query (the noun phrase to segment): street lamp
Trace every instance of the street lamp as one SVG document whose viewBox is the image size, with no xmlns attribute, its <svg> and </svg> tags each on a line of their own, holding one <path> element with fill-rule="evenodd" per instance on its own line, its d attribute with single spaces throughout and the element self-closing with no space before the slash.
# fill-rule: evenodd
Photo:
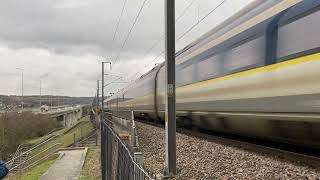
<svg viewBox="0 0 320 180">
<path fill-rule="evenodd" d="M 42 102 L 42 82 L 40 79 L 40 89 L 39 96 L 40 94 L 39 99 L 39 103 L 40 107 L 39 107 L 41 110 Z"/>
<path fill-rule="evenodd" d="M 96 108 L 98 109 L 100 105 L 100 84 L 101 80 L 97 80 L 97 84 L 96 95 Z"/>
<path fill-rule="evenodd" d="M 50 108 L 52 108 L 53 104 L 53 91 L 51 90 L 50 103 Z"/>
<path fill-rule="evenodd" d="M 24 101 L 23 103 L 24 99 L 24 69 L 20 68 L 16 68 L 16 69 L 21 71 L 21 78 L 22 76 L 21 81 L 21 92 L 22 90 L 21 95 L 22 93 L 21 100 L 21 111 L 23 111 L 24 107 Z"/>
</svg>

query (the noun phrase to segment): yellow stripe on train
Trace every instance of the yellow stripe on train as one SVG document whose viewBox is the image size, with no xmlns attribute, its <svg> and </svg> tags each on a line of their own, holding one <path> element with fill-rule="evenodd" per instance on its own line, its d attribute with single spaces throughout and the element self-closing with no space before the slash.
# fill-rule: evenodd
<svg viewBox="0 0 320 180">
<path fill-rule="evenodd" d="M 270 65 L 261 67 L 259 68 L 249 70 L 233 74 L 217 78 L 199 82 L 176 88 L 178 92 L 179 91 L 197 87 L 207 85 L 226 80 L 234 78 L 241 77 L 253 74 L 270 71 L 273 70 L 294 65 L 317 60 L 320 60 L 320 53 L 310 55 L 301 57 Z M 128 101 L 123 102 L 119 102 L 119 104 L 126 103 L 136 103 L 140 101 L 144 101 L 149 98 L 153 98 L 154 94 L 151 94 L 147 95 L 135 98 Z M 164 95 L 165 93 L 166 92 L 162 92 L 158 94 Z"/>
<path fill-rule="evenodd" d="M 266 66 L 237 73 L 225 76 L 196 83 L 184 86 L 177 88 L 177 91 L 195 87 L 197 86 L 201 86 L 211 84 L 216 82 L 244 76 L 258 73 L 265 72 L 285 67 L 302 63 L 311 61 L 320 60 L 320 53 L 316 53 L 318 54 L 314 54 L 298 58 L 282 62 Z"/>
</svg>

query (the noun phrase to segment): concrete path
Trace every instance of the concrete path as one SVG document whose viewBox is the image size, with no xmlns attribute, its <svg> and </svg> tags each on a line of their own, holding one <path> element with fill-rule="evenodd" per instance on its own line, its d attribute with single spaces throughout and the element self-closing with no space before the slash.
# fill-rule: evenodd
<svg viewBox="0 0 320 180">
<path fill-rule="evenodd" d="M 78 180 L 84 163 L 87 150 L 87 148 L 78 148 L 76 149 L 75 149 L 60 151 L 60 156 L 55 162 L 47 171 L 46 173 L 41 176 L 40 180 Z"/>
</svg>

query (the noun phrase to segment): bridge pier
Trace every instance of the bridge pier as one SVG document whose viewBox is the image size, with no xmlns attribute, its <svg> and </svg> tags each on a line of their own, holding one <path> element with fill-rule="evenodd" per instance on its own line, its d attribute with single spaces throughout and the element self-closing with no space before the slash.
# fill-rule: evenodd
<svg viewBox="0 0 320 180">
<path fill-rule="evenodd" d="M 54 112 L 50 112 L 51 117 L 56 119 L 61 126 L 66 127 L 70 127 L 74 125 L 82 116 L 82 107 L 76 107 L 78 108 L 67 109 L 59 111 Z"/>
</svg>

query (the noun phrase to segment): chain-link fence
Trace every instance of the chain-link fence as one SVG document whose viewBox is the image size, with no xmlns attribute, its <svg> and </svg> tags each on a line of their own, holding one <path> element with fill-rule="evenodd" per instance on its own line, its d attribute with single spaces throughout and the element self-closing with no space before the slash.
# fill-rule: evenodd
<svg viewBox="0 0 320 180">
<path fill-rule="evenodd" d="M 111 113 L 106 112 L 104 115 L 104 121 L 101 122 L 101 156 L 102 172 L 103 180 L 107 179 L 108 180 L 136 180 L 153 179 L 143 168 L 143 156 L 141 152 L 134 152 L 133 148 L 131 151 L 130 151 L 126 144 L 125 144 L 112 128 L 112 122 L 113 117 Z"/>
</svg>

